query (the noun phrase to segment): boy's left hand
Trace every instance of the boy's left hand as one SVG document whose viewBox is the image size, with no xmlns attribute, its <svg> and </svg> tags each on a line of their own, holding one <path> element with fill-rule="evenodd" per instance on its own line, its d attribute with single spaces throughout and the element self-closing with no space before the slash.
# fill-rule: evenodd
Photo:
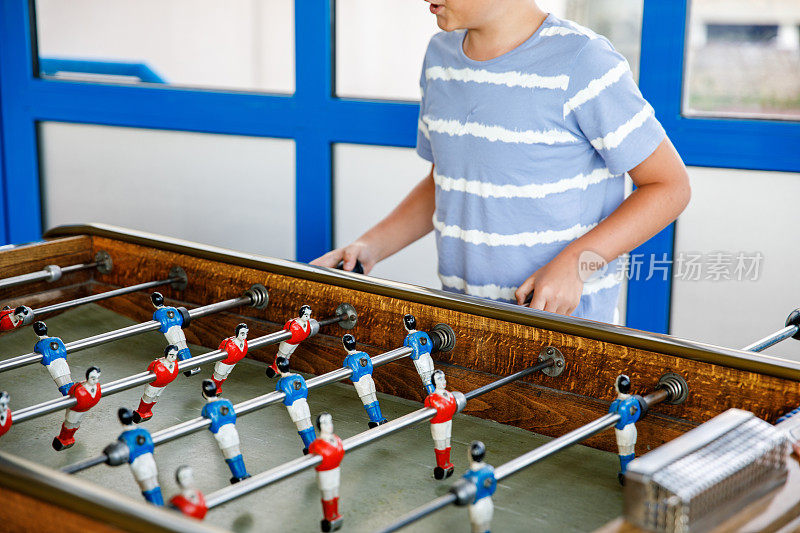
<svg viewBox="0 0 800 533">
<path fill-rule="evenodd" d="M 569 316 L 576 308 L 580 300 L 583 288 L 583 282 L 579 276 L 578 263 L 578 258 L 566 250 L 532 274 L 515 292 L 515 296 L 519 305 L 525 305 L 527 297 L 533 292 L 533 297 L 528 306 L 532 308 Z"/>
</svg>

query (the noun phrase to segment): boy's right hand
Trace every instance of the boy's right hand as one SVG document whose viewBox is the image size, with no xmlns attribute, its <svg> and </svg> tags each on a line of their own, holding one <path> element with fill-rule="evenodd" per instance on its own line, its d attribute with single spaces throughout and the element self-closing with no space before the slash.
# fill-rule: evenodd
<svg viewBox="0 0 800 533">
<path fill-rule="evenodd" d="M 335 268 L 343 261 L 343 270 L 350 271 L 354 269 L 357 260 L 362 264 L 365 274 L 368 274 L 377 262 L 376 255 L 371 246 L 362 241 L 356 241 L 344 247 L 333 250 L 313 260 L 309 264 L 323 267 Z"/>
</svg>

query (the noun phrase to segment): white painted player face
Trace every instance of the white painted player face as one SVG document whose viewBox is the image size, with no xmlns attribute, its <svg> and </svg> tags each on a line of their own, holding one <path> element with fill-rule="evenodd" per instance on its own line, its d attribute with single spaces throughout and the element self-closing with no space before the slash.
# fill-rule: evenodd
<svg viewBox="0 0 800 533">
<path fill-rule="evenodd" d="M 194 486 L 193 470 L 188 467 L 183 467 L 178 470 L 176 475 L 178 484 L 180 488 L 185 489 Z"/>
<path fill-rule="evenodd" d="M 176 349 L 172 349 L 168 351 L 166 358 L 168 362 L 172 363 L 176 361 L 177 359 L 178 354 L 178 350 Z"/>
<path fill-rule="evenodd" d="M 237 337 L 239 340 L 243 340 L 247 339 L 248 332 L 249 332 L 248 328 L 240 328 L 239 333 L 238 332 Z"/>
<path fill-rule="evenodd" d="M 436 371 L 433 375 L 434 386 L 437 390 L 441 390 L 445 389 L 447 385 L 446 380 L 444 373 L 440 371 Z"/>
<path fill-rule="evenodd" d="M 100 372 L 98 371 L 92 371 L 89 375 L 87 379 L 87 383 L 92 386 L 96 385 L 99 381 L 100 377 Z"/>
<path fill-rule="evenodd" d="M 311 310 L 306 308 L 300 318 L 306 321 L 310 319 L 311 315 Z"/>
<path fill-rule="evenodd" d="M 1 396 L 0 397 L 0 411 L 4 411 L 8 409 L 9 401 L 9 395 L 5 394 Z"/>
<path fill-rule="evenodd" d="M 333 434 L 333 426 L 332 417 L 329 415 L 323 415 L 320 419 L 320 429 L 321 433 L 326 434 Z"/>
</svg>

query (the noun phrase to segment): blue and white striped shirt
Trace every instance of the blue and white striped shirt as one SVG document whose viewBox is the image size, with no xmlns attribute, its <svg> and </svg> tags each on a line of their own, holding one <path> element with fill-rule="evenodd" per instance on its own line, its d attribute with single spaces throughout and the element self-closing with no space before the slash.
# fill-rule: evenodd
<svg viewBox="0 0 800 533">
<path fill-rule="evenodd" d="M 417 154 L 435 164 L 436 204 L 434 219 L 441 282 L 446 290 L 504 301 L 515 301 L 514 291 L 531 274 L 554 258 L 567 244 L 593 228 L 621 203 L 624 193 L 624 174 L 647 158 L 666 136 L 633 80 L 628 64 L 606 39 L 574 23 L 549 15 L 539 29 L 520 46 L 494 59 L 476 62 L 463 54 L 464 31 L 441 32 L 432 37 L 426 53 L 421 80 L 422 99 L 417 138 Z M 605 277 L 587 282 L 574 316 L 612 322 L 619 291 L 615 261 Z"/>
</svg>

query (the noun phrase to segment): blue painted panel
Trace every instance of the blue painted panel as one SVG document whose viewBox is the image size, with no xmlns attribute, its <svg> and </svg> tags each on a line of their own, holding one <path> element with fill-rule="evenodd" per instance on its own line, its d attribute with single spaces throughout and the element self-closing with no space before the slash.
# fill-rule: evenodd
<svg viewBox="0 0 800 533">
<path fill-rule="evenodd" d="M 29 30 L 28 3 L 23 0 L 1 2 L 2 12 L 0 19 L 0 35 L 2 39 L 0 46 L 0 63 L 3 75 L 0 79 L 2 96 L 1 107 L 4 148 L 5 180 L 3 192 L 6 206 L 6 232 L 8 243 L 28 242 L 40 238 L 42 232 L 36 133 L 36 126 L 30 115 L 32 104 L 26 88 L 33 77 L 31 55 L 31 42 Z"/>
</svg>

